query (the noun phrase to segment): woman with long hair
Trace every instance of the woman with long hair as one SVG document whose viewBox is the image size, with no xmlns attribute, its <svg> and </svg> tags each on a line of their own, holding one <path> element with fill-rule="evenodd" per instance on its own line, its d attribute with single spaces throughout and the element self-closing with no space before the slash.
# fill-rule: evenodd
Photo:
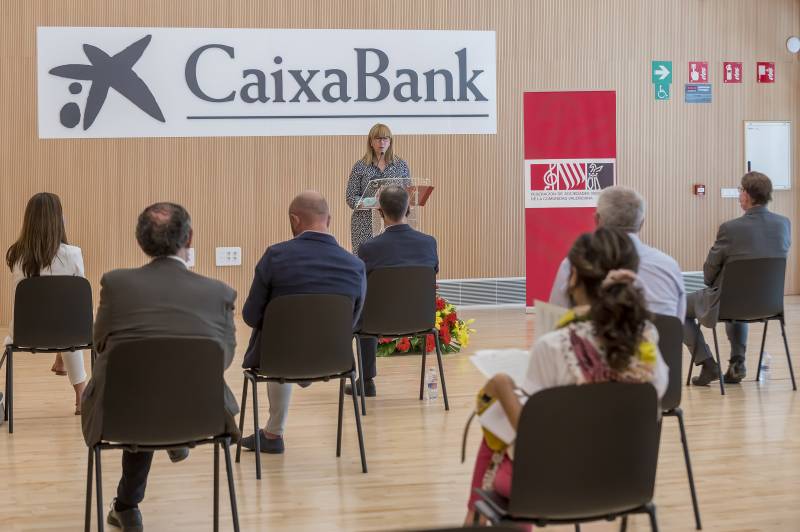
<svg viewBox="0 0 800 532">
<path fill-rule="evenodd" d="M 658 335 L 646 307 L 642 291 L 637 285 L 638 255 L 631 239 L 623 231 L 600 227 L 595 232 L 581 235 L 574 243 L 568 255 L 571 268 L 568 290 L 572 307 L 561 319 L 556 329 L 539 337 L 533 346 L 525 383 L 520 386 L 524 394 L 531 395 L 543 389 L 559 386 L 615 381 L 624 382 L 651 382 L 656 389 L 659 399 L 665 393 L 668 382 L 668 369 L 658 350 Z M 493 490 L 505 497 L 510 496 L 513 461 L 513 442 L 505 442 L 485 429 L 473 472 L 472 487 Z M 478 395 L 477 411 L 482 412 L 495 401 L 499 402 L 512 427 L 517 429 L 522 407 L 516 384 L 508 374 L 498 374 L 491 378 Z M 471 525 L 476 497 L 471 490 L 466 522 Z"/>
<path fill-rule="evenodd" d="M 403 186 L 410 185 L 410 171 L 407 163 L 396 155 L 394 149 L 394 139 L 388 126 L 378 123 L 371 128 L 367 137 L 365 155 L 354 164 L 348 182 L 346 190 L 346 200 L 348 205 L 353 211 L 351 222 L 352 253 L 357 254 L 359 245 L 373 237 L 373 226 L 380 222 L 375 209 L 359 209 L 359 202 L 371 181 L 378 179 L 394 179 L 391 183 Z"/>
<path fill-rule="evenodd" d="M 6 254 L 6 262 L 13 275 L 12 299 L 18 284 L 22 279 L 45 275 L 61 275 L 84 276 L 84 268 L 82 254 L 80 248 L 68 244 L 61 202 L 56 194 L 42 192 L 34 195 L 29 201 L 26 207 L 21 232 L 16 242 L 9 247 Z M 80 414 L 81 396 L 85 387 L 86 376 L 82 351 L 57 353 L 52 369 L 56 375 L 67 375 L 75 391 L 75 415 Z M 9 328 L 10 336 L 5 339 L 6 346 L 13 342 L 13 320 Z"/>
</svg>

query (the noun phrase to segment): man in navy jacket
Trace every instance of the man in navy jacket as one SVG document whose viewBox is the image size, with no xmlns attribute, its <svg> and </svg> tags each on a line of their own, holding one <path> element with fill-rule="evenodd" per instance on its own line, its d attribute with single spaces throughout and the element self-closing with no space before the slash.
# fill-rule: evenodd
<svg viewBox="0 0 800 532">
<path fill-rule="evenodd" d="M 358 256 L 365 262 L 367 275 L 376 268 L 398 266 L 430 266 L 438 273 L 438 265 L 437 244 L 435 238 L 415 230 L 408 225 L 407 217 L 409 213 L 409 195 L 403 187 L 392 185 L 383 189 L 379 197 L 380 213 L 384 221 L 385 229 L 383 233 L 364 243 L 359 247 Z M 376 395 L 375 385 L 377 340 L 373 338 L 361 338 L 365 395 L 371 397 Z M 352 393 L 348 386 L 345 392 Z"/>
<path fill-rule="evenodd" d="M 244 358 L 243 368 L 257 368 L 260 362 L 262 322 L 267 305 L 272 298 L 285 295 L 302 294 L 333 294 L 349 296 L 353 299 L 353 322 L 355 327 L 361 312 L 366 289 L 365 269 L 362 261 L 342 248 L 329 232 L 331 216 L 325 198 L 316 191 L 306 191 L 294 198 L 289 208 L 289 216 L 293 239 L 269 247 L 256 266 L 254 279 L 242 312 L 245 323 L 253 329 Z M 242 445 L 248 449 L 255 450 L 255 436 L 260 437 L 260 448 L 262 452 L 277 454 L 284 452 L 283 434 L 292 390 L 291 385 L 272 382 L 267 384 L 269 403 L 269 419 L 264 430 L 242 439 Z"/>
</svg>

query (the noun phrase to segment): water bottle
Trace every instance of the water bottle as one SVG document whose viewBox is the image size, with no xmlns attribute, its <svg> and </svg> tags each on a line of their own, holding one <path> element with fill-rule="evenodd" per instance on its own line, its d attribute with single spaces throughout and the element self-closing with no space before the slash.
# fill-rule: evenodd
<svg viewBox="0 0 800 532">
<path fill-rule="evenodd" d="M 429 401 L 435 400 L 438 396 L 438 378 L 436 370 L 433 368 L 428 368 L 426 375 L 426 396 Z"/>
<path fill-rule="evenodd" d="M 769 379 L 770 370 L 772 358 L 768 352 L 764 351 L 761 361 L 760 372 L 760 380 L 764 381 Z"/>
</svg>

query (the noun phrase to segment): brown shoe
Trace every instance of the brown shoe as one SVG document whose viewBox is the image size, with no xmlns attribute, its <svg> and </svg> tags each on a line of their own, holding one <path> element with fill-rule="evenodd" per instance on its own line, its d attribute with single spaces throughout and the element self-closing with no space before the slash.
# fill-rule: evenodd
<svg viewBox="0 0 800 532">
<path fill-rule="evenodd" d="M 719 370 L 716 364 L 710 359 L 706 359 L 708 360 L 701 365 L 701 374 L 692 378 L 692 384 L 696 386 L 708 386 L 710 383 L 719 379 Z"/>
<path fill-rule="evenodd" d="M 731 361 L 727 371 L 724 376 L 724 382 L 727 384 L 737 384 L 741 382 L 746 376 L 746 369 L 744 361 L 740 361 Z"/>
</svg>

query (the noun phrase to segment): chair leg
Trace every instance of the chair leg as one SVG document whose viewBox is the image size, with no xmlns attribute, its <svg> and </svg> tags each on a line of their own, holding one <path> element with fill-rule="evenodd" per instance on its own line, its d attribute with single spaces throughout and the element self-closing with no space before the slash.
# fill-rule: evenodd
<svg viewBox="0 0 800 532">
<path fill-rule="evenodd" d="M 440 381 L 442 387 L 442 391 L 444 402 L 445 410 L 449 412 L 449 404 L 446 387 L 443 365 L 440 340 L 438 334 L 435 337 L 435 341 Z"/>
<path fill-rule="evenodd" d="M 764 352 L 765 340 L 766 338 L 768 325 L 769 321 L 765 321 L 764 326 L 760 351 L 760 353 L 757 370 L 756 381 L 760 381 L 760 377 L 761 371 Z"/>
<path fill-rule="evenodd" d="M 649 516 L 651 527 L 651 532 L 658 532 L 658 528 L 656 516 L 656 508 L 654 504 L 648 502 L 647 508 L 647 512 Z"/>
<path fill-rule="evenodd" d="M 581 528 L 579 523 L 575 523 L 574 527 L 575 531 L 576 532 L 580 532 Z"/>
<path fill-rule="evenodd" d="M 365 380 L 363 370 L 363 357 L 360 342 L 360 337 L 356 336 L 357 359 L 358 369 L 358 381 L 359 383 L 358 392 L 360 396 L 362 415 L 366 415 L 365 398 Z M 356 393 L 354 388 L 352 393 Z"/>
<path fill-rule="evenodd" d="M 214 449 L 213 494 L 213 528 L 214 532 L 218 532 L 219 528 L 219 449 L 219 442 L 214 442 Z"/>
<path fill-rule="evenodd" d="M 785 327 L 783 317 L 780 321 L 781 327 L 783 340 L 787 357 L 787 361 L 790 373 L 792 383 L 792 387 L 795 392 L 797 389 L 790 354 L 789 348 L 785 331 Z"/>
<path fill-rule="evenodd" d="M 625 532 L 627 531 L 628 517 L 629 516 L 625 515 L 621 517 L 620 532 Z"/>
<path fill-rule="evenodd" d="M 688 387 L 691 383 L 691 379 L 695 362 L 695 352 L 701 340 L 705 346 L 704 338 L 702 337 L 702 333 L 698 325 L 695 336 L 695 349 L 691 354 L 691 358 L 686 383 Z"/>
<path fill-rule="evenodd" d="M 419 400 L 423 400 L 424 394 L 425 377 L 426 363 L 427 349 L 423 346 L 422 353 L 421 375 L 420 379 Z"/>
<path fill-rule="evenodd" d="M 240 463 L 241 449 L 241 442 L 243 435 L 245 414 L 247 398 L 248 385 L 248 381 L 247 377 L 244 377 L 242 398 L 241 402 L 239 418 L 239 432 L 240 436 L 236 446 L 236 454 L 235 459 L 236 463 Z"/>
<path fill-rule="evenodd" d="M 94 450 L 95 458 L 96 491 L 97 514 L 98 526 L 98 532 L 103 532 L 104 528 L 103 511 L 102 479 L 101 460 L 101 451 L 99 447 L 95 446 Z"/>
<path fill-rule="evenodd" d="M 336 458 L 341 456 L 342 423 L 343 419 L 344 387 L 345 381 L 343 377 L 340 381 L 339 391 L 338 414 L 337 437 Z"/>
<path fill-rule="evenodd" d="M 363 474 L 368 472 L 365 453 L 363 435 L 358 403 L 355 394 L 352 395 L 358 438 Z M 350 378 L 352 390 L 355 390 L 354 374 L 352 372 Z"/>
<path fill-rule="evenodd" d="M 88 459 L 86 492 L 85 511 L 85 532 L 90 532 L 91 526 L 92 502 L 92 494 L 94 466 L 93 460 L 94 456 L 91 446 L 88 450 Z"/>
<path fill-rule="evenodd" d="M 261 480 L 261 460 L 260 437 L 259 430 L 260 432 L 258 413 L 258 405 L 257 382 L 254 378 L 252 382 L 252 401 L 253 407 L 255 452 L 256 470 L 256 476 L 257 480 Z"/>
<path fill-rule="evenodd" d="M 683 417 L 682 409 L 680 407 L 673 409 L 678 420 L 687 472 L 695 520 L 697 530 L 701 530 L 702 527 L 699 508 L 691 464 Z"/>
<path fill-rule="evenodd" d="M 6 420 L 8 424 L 8 430 L 9 434 L 13 433 L 13 352 L 10 348 L 7 350 L 6 371 L 6 395 L 5 400 L 6 414 Z"/>
<path fill-rule="evenodd" d="M 230 452 L 230 439 L 227 438 L 223 443 L 226 466 L 226 470 L 228 482 L 230 503 L 231 503 L 231 511 L 234 530 L 236 532 L 240 532 L 237 505 Z"/>
<path fill-rule="evenodd" d="M 721 366 L 719 353 L 718 340 L 716 332 L 716 327 L 712 327 L 715 348 L 716 362 L 718 367 L 719 377 L 719 382 L 721 394 L 725 396 L 724 381 L 724 377 Z"/>
</svg>

